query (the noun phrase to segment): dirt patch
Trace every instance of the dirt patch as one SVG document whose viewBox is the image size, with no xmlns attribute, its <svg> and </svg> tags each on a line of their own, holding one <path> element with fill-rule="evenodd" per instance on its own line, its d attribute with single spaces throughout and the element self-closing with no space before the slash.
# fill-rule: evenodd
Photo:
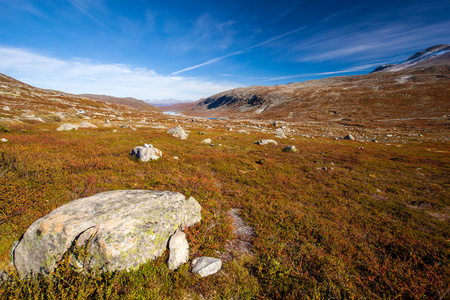
<svg viewBox="0 0 450 300">
<path fill-rule="evenodd" d="M 239 214 L 239 209 L 233 208 L 226 214 L 232 219 L 235 238 L 232 240 L 227 241 L 226 252 L 222 254 L 222 259 L 226 260 L 230 260 L 236 257 L 238 257 L 244 254 L 249 255 L 253 255 L 251 250 L 252 246 L 251 242 L 254 235 L 254 231 L 252 227 L 248 226 L 242 219 Z"/>
</svg>

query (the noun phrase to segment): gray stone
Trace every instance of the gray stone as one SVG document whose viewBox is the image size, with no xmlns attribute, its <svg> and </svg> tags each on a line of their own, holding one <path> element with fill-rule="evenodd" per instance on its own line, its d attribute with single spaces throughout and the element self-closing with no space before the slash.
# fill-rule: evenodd
<svg viewBox="0 0 450 300">
<path fill-rule="evenodd" d="M 57 128 L 57 131 L 69 131 L 73 129 L 77 130 L 78 128 L 78 126 L 70 123 L 65 123 L 63 124 Z"/>
<path fill-rule="evenodd" d="M 198 274 L 202 277 L 205 277 L 214 274 L 220 270 L 221 268 L 222 263 L 221 259 L 214 258 L 210 257 L 198 257 L 200 258 L 195 258 L 192 262 L 192 272 Z"/>
<path fill-rule="evenodd" d="M 168 266 L 170 270 L 175 270 L 180 266 L 188 261 L 189 255 L 189 246 L 185 233 L 178 229 L 170 238 L 169 245 L 170 253 L 168 262 Z"/>
<path fill-rule="evenodd" d="M 283 152 L 290 152 L 292 153 L 297 152 L 297 148 L 293 145 L 292 146 L 288 146 L 282 149 Z"/>
<path fill-rule="evenodd" d="M 209 138 L 208 138 L 204 140 L 200 143 L 211 144 L 212 140 Z"/>
<path fill-rule="evenodd" d="M 8 142 L 9 141 L 5 138 L 1 138 L 0 141 L 4 142 Z"/>
<path fill-rule="evenodd" d="M 11 110 L 10 107 L 6 106 L 2 107 L 2 110 L 5 111 L 10 111 Z"/>
<path fill-rule="evenodd" d="M 143 162 L 147 162 L 151 160 L 155 160 L 159 159 L 162 155 L 162 153 L 159 149 L 155 148 L 151 145 L 146 144 L 143 146 L 137 146 L 131 151 L 130 155 L 131 155 L 137 158 Z"/>
<path fill-rule="evenodd" d="M 350 134 L 349 134 L 342 139 L 346 140 L 355 140 L 355 138 Z"/>
<path fill-rule="evenodd" d="M 285 134 L 282 130 L 276 130 L 275 135 L 275 137 L 282 139 L 287 138 Z"/>
<path fill-rule="evenodd" d="M 82 260 L 77 255 L 76 248 L 71 256 L 71 264 L 82 268 L 88 271 L 98 272 L 135 269 L 140 265 L 158 257 L 166 250 L 169 239 L 178 228 L 195 224 L 201 220 L 201 208 L 198 202 L 192 197 L 187 199 L 180 193 L 164 191 L 138 190 L 122 190 L 102 193 L 70 202 L 59 207 L 35 222 L 28 228 L 13 251 L 13 259 L 15 267 L 22 278 L 40 273 L 45 274 L 54 269 L 65 253 L 75 244 L 84 247 L 86 254 Z"/>
<path fill-rule="evenodd" d="M 254 143 L 258 145 L 263 145 L 272 144 L 277 145 L 277 142 L 275 140 L 269 139 L 265 139 L 261 140 Z"/>
<path fill-rule="evenodd" d="M 188 135 L 181 126 L 177 126 L 168 130 L 167 133 L 172 134 L 172 136 L 177 137 L 181 139 L 187 139 Z"/>
</svg>

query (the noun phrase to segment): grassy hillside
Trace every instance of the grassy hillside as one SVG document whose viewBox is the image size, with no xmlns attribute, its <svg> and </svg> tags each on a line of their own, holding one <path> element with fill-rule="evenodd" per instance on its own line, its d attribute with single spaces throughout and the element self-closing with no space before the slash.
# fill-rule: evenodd
<svg viewBox="0 0 450 300">
<path fill-rule="evenodd" d="M 14 280 L 0 286 L 0 299 L 331 299 L 444 299 L 450 296 L 450 208 L 450 148 L 447 131 L 434 130 L 419 123 L 387 130 L 337 125 L 326 126 L 303 123 L 281 124 L 289 139 L 277 139 L 279 145 L 254 145 L 255 141 L 265 138 L 274 138 L 274 125 L 268 122 L 189 119 L 173 116 L 151 115 L 136 111 L 123 111 L 121 123 L 131 124 L 131 128 L 121 128 L 119 122 L 102 126 L 108 115 L 91 115 L 91 121 L 100 128 L 63 132 L 55 131 L 61 121 L 31 124 L 12 120 L 0 121 L 0 137 L 9 140 L 0 144 L 0 269 L 6 270 Z M 20 281 L 10 263 L 10 248 L 31 223 L 62 204 L 101 192 L 120 189 L 143 189 L 176 191 L 195 198 L 202 206 L 202 223 L 188 229 L 187 236 L 190 246 L 190 259 L 203 255 L 223 258 L 223 269 L 218 273 L 205 279 L 190 273 L 189 263 L 174 271 L 169 271 L 166 264 L 168 254 L 131 272 L 110 273 L 97 277 L 72 271 L 62 263 L 60 268 L 48 278 L 41 278 L 36 281 Z M 149 142 L 164 153 L 160 160 L 148 163 L 140 163 L 128 155 L 133 147 Z M 253 236 L 245 240 L 234 232 L 231 209 L 253 228 Z M 179 124 L 191 132 L 187 140 L 179 140 L 167 134 L 166 130 Z M 281 148 L 294 144 L 300 151 L 286 154 Z M 351 133 L 358 139 L 354 141 L 333 139 Z M 211 137 L 213 146 L 200 142 Z"/>
</svg>

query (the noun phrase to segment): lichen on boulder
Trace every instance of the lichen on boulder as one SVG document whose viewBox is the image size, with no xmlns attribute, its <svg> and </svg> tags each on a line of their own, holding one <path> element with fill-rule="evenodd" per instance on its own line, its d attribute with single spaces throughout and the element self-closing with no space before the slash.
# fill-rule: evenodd
<svg viewBox="0 0 450 300">
<path fill-rule="evenodd" d="M 201 220 L 201 208 L 198 202 L 192 197 L 187 199 L 180 193 L 164 191 L 134 190 L 123 190 L 106 192 L 75 200 L 59 207 L 35 222 L 28 228 L 13 251 L 13 262 L 18 272 L 22 278 L 39 274 L 48 274 L 74 245 L 83 246 L 86 254 L 82 261 L 76 261 L 76 254 L 72 256 L 75 260 L 72 264 L 88 271 L 100 271 L 131 270 L 148 261 L 159 257 L 166 249 L 169 238 L 181 227 L 193 225 Z"/>
</svg>

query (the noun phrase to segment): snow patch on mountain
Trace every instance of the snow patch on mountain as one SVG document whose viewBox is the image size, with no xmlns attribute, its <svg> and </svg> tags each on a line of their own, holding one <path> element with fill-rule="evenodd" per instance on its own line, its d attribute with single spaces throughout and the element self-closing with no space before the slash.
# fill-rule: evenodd
<svg viewBox="0 0 450 300">
<path fill-rule="evenodd" d="M 446 56 L 450 56 L 450 45 L 437 45 L 418 52 L 413 55 L 403 62 L 398 64 L 382 65 L 376 68 L 372 73 L 381 71 L 386 72 L 392 72 L 399 71 L 419 66 L 424 63 L 433 59 L 437 59 L 439 57 Z"/>
</svg>

